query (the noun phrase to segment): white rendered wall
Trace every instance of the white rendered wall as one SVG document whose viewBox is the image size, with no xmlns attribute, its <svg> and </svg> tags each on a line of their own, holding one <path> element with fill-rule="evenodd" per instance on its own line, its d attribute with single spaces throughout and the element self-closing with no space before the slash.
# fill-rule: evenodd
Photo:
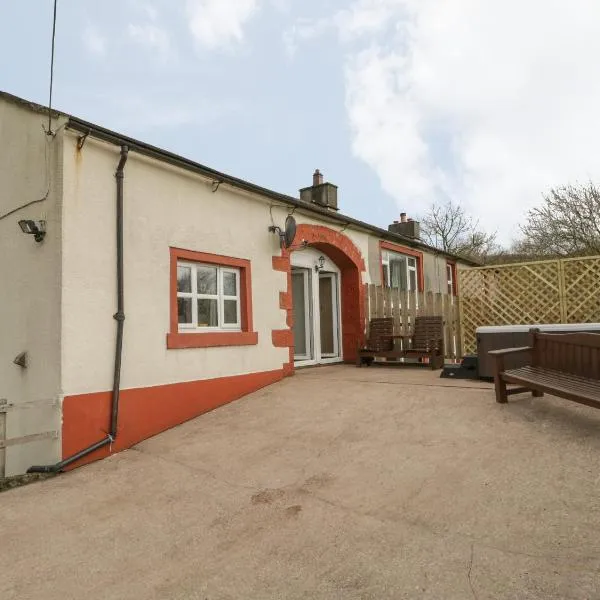
<svg viewBox="0 0 600 600">
<path fill-rule="evenodd" d="M 49 191 L 47 199 L 23 209 L 0 220 L 0 397 L 10 405 L 6 412 L 0 412 L 0 427 L 6 430 L 6 439 L 10 441 L 3 460 L 6 476 L 22 473 L 33 464 L 55 462 L 60 459 L 60 438 L 38 437 L 35 441 L 12 443 L 26 436 L 36 436 L 54 431 L 60 432 L 60 368 L 61 212 L 61 179 L 62 145 L 61 132 L 54 138 L 45 135 L 41 125 L 47 125 L 47 116 L 34 111 L 29 106 L 0 96 L 0 216 L 30 201 L 42 198 Z M 47 220 L 47 234 L 43 243 L 35 243 L 33 236 L 22 233 L 18 225 L 20 219 Z M 12 362 L 24 350 L 28 355 L 29 366 L 24 370 Z M 58 128 L 59 123 L 53 122 L 53 129 Z"/>
<path fill-rule="evenodd" d="M 272 346 L 271 330 L 286 328 L 285 311 L 279 308 L 279 292 L 287 289 L 286 274 L 272 270 L 272 256 L 278 255 L 278 240 L 267 229 L 270 223 L 269 205 L 221 186 L 214 194 L 211 183 L 189 172 L 131 152 L 125 168 L 124 198 L 125 210 L 125 327 L 122 374 L 122 388 L 135 388 L 281 369 L 289 359 L 287 349 Z M 65 203 L 63 266 L 63 386 L 65 395 L 108 390 L 112 384 L 115 335 L 116 286 L 115 279 L 115 171 L 119 158 L 119 148 L 89 138 L 81 152 L 76 150 L 76 138 L 70 134 L 66 136 L 64 177 Z M 258 346 L 167 349 L 166 342 L 170 316 L 169 282 L 169 246 L 251 260 L 254 330 L 259 332 Z"/>
</svg>

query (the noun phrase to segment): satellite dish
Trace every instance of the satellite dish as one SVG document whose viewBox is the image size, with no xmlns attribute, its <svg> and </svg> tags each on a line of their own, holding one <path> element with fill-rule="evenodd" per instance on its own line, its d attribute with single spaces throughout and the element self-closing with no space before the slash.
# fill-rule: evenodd
<svg viewBox="0 0 600 600">
<path fill-rule="evenodd" d="M 282 237 L 282 242 L 285 248 L 289 248 L 293 243 L 296 233 L 296 221 L 292 215 L 288 215 L 285 222 L 285 231 Z"/>
</svg>

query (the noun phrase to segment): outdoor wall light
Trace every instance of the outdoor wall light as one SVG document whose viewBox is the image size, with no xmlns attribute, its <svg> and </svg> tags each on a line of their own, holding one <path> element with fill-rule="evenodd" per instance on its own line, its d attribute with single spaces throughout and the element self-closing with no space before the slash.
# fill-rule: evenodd
<svg viewBox="0 0 600 600">
<path fill-rule="evenodd" d="M 43 220 L 38 221 L 30 220 L 20 220 L 18 223 L 23 233 L 34 235 L 35 242 L 42 242 L 46 234 L 46 222 Z"/>
<path fill-rule="evenodd" d="M 315 265 L 315 272 L 318 272 L 324 269 L 325 258 L 322 254 L 318 259 L 318 264 Z"/>
</svg>

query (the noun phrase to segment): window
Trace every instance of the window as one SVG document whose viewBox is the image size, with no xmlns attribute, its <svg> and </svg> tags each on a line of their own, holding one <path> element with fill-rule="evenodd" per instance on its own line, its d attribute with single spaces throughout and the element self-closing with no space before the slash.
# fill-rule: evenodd
<svg viewBox="0 0 600 600">
<path fill-rule="evenodd" d="M 258 344 L 258 334 L 252 330 L 252 312 L 251 269 L 249 260 L 196 252 L 171 247 L 170 330 L 167 336 L 167 348 L 184 348 Z"/>
<path fill-rule="evenodd" d="M 178 328 L 180 332 L 218 330 L 241 330 L 240 307 L 240 270 L 235 268 L 178 261 L 177 266 L 177 304 Z"/>
<path fill-rule="evenodd" d="M 383 250 L 382 255 L 383 285 L 386 287 L 399 289 L 405 291 L 418 291 L 418 274 L 417 257 L 409 256 L 388 250 Z"/>
</svg>

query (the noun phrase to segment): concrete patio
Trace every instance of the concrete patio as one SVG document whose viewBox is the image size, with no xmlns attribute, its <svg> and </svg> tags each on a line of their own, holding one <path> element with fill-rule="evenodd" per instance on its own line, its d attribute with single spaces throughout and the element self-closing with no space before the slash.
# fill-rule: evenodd
<svg viewBox="0 0 600 600">
<path fill-rule="evenodd" d="M 296 376 L 146 441 L 132 450 L 50 480 L 0 494 L 1 565 L 0 596 L 1 600 L 234 599 L 477 599 L 600 599 L 600 412 L 550 397 L 516 396 L 507 406 L 496 405 L 491 384 L 443 380 L 430 371 L 404 368 L 333 366 L 297 372 Z"/>
</svg>

